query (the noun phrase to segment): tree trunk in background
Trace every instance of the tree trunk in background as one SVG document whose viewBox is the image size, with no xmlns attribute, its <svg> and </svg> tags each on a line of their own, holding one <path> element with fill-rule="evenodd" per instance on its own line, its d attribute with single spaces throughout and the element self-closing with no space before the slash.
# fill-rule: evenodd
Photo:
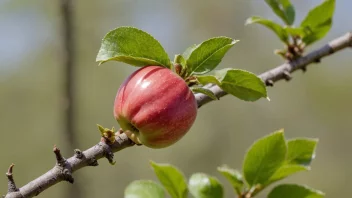
<svg viewBox="0 0 352 198">
<path fill-rule="evenodd" d="M 64 126 L 63 133 L 66 140 L 68 150 L 73 152 L 74 148 L 78 148 L 76 135 L 75 134 L 75 115 L 74 106 L 75 108 L 74 79 L 75 70 L 74 65 L 75 59 L 74 38 L 73 15 L 74 8 L 72 0 L 60 0 L 61 2 L 62 21 L 63 47 L 63 67 L 65 71 L 64 74 L 65 85 L 64 90 L 65 108 L 62 108 L 65 110 L 64 117 Z M 70 185 L 65 197 L 70 198 L 81 198 L 80 187 L 77 183 L 74 185 Z"/>
</svg>

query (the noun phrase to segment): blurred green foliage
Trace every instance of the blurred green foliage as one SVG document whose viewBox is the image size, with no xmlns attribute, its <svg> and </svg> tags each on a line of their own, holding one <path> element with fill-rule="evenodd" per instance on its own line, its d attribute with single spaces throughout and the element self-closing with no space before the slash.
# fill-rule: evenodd
<svg viewBox="0 0 352 198">
<path fill-rule="evenodd" d="M 222 164 L 229 164 L 233 167 L 241 167 L 242 157 L 249 145 L 255 140 L 280 128 L 285 128 L 287 137 L 309 137 L 320 138 L 316 158 L 312 166 L 312 171 L 287 178 L 285 182 L 306 184 L 322 191 L 328 196 L 343 197 L 348 193 L 348 179 L 351 172 L 352 160 L 346 152 L 351 149 L 350 140 L 352 135 L 349 123 L 352 119 L 350 102 L 352 97 L 351 61 L 349 49 L 325 59 L 315 66 L 309 67 L 307 73 L 296 72 L 289 83 L 281 82 L 268 90 L 271 101 L 262 99 L 254 103 L 245 102 L 228 96 L 208 104 L 200 109 L 196 122 L 191 130 L 180 142 L 166 149 L 156 150 L 140 147 L 130 148 L 115 154 L 116 165 L 112 166 L 105 160 L 100 161 L 98 167 L 89 167 L 75 173 L 75 185 L 82 185 L 84 198 L 103 197 L 122 197 L 125 187 L 135 179 L 157 179 L 149 165 L 149 160 L 174 164 L 182 170 L 187 177 L 196 172 L 204 172 L 208 174 L 218 176 L 216 167 Z M 113 117 L 112 108 L 115 95 L 120 84 L 135 68 L 122 63 L 110 62 L 98 67 L 95 61 L 102 39 L 107 32 L 119 26 L 134 26 L 145 30 L 159 40 L 169 54 L 179 53 L 191 45 L 221 35 L 241 40 L 223 59 L 220 68 L 234 67 L 244 69 L 259 74 L 281 63 L 281 59 L 273 55 L 272 50 L 282 45 L 275 35 L 259 26 L 244 26 L 245 20 L 254 14 L 269 18 L 275 17 L 264 1 L 254 0 L 223 0 L 217 1 L 205 0 L 201 2 L 181 0 L 174 1 L 154 0 L 147 1 L 141 0 L 130 1 L 124 0 L 87 1 L 77 0 L 75 4 L 76 51 L 77 55 L 75 88 L 77 96 L 76 133 L 82 138 L 76 147 L 83 150 L 92 146 L 99 141 L 100 135 L 96 128 L 97 123 L 107 126 L 119 127 Z M 3 28 L 0 34 L 0 128 L 2 135 L 0 139 L 0 168 L 4 173 L 12 162 L 16 164 L 14 175 L 18 186 L 25 184 L 51 168 L 56 161 L 51 148 L 56 144 L 66 158 L 73 155 L 73 151 L 65 150 L 66 142 L 63 131 L 65 101 L 62 97 L 64 85 L 63 76 L 61 30 L 61 19 L 58 1 L 40 1 L 0 0 L 0 23 Z M 344 19 L 352 17 L 348 9 L 352 3 L 348 1 L 337 1 L 335 11 L 333 27 L 325 38 L 311 46 L 309 50 L 321 46 L 326 42 L 345 33 L 352 24 L 352 21 Z M 291 1 L 295 4 L 297 21 L 301 21 L 309 9 L 321 1 L 316 0 L 304 1 Z M 71 184 L 63 182 L 44 192 L 40 197 L 63 198 L 66 188 Z M 218 177 L 225 186 L 225 195 L 230 198 L 233 194 L 230 186 L 223 177 Z M 7 183 L 5 174 L 0 182 L 0 192 L 6 193 Z M 327 180 L 326 173 L 330 173 Z"/>
</svg>

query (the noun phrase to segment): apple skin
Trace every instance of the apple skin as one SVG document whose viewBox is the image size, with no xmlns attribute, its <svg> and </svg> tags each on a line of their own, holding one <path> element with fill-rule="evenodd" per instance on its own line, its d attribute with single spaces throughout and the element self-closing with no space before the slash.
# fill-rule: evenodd
<svg viewBox="0 0 352 198">
<path fill-rule="evenodd" d="M 197 103 L 193 94 L 183 79 L 171 70 L 167 68 L 159 66 L 145 66 L 132 73 L 123 83 L 118 90 L 114 104 L 114 116 L 120 126 L 130 139 L 137 144 L 142 144 L 150 148 L 162 148 L 167 147 L 175 143 L 183 137 L 189 130 L 192 126 L 197 116 Z"/>
</svg>

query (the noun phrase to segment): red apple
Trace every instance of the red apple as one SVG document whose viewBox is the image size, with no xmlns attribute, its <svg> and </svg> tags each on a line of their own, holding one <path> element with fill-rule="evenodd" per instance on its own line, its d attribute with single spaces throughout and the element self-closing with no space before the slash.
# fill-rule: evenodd
<svg viewBox="0 0 352 198">
<path fill-rule="evenodd" d="M 114 116 L 120 126 L 131 140 L 138 144 L 142 144 L 151 148 L 161 148 L 169 146 L 181 139 L 189 130 L 195 121 L 197 113 L 197 104 L 194 95 L 187 85 L 184 80 L 171 70 L 167 68 L 159 66 L 145 66 L 132 73 L 123 83 L 120 87 L 115 98 L 114 109 Z"/>
</svg>

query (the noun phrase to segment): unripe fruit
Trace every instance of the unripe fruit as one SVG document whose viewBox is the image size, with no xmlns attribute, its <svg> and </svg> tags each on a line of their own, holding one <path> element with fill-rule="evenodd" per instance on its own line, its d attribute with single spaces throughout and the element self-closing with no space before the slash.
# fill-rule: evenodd
<svg viewBox="0 0 352 198">
<path fill-rule="evenodd" d="M 197 104 L 194 95 L 187 85 L 184 80 L 171 70 L 167 68 L 159 66 L 145 66 L 132 73 L 123 83 L 120 87 L 115 98 L 114 109 L 114 116 L 123 130 L 131 140 L 138 144 L 142 144 L 151 148 L 161 148 L 169 146 L 181 139 L 189 130 L 195 121 L 197 113 Z"/>
</svg>

